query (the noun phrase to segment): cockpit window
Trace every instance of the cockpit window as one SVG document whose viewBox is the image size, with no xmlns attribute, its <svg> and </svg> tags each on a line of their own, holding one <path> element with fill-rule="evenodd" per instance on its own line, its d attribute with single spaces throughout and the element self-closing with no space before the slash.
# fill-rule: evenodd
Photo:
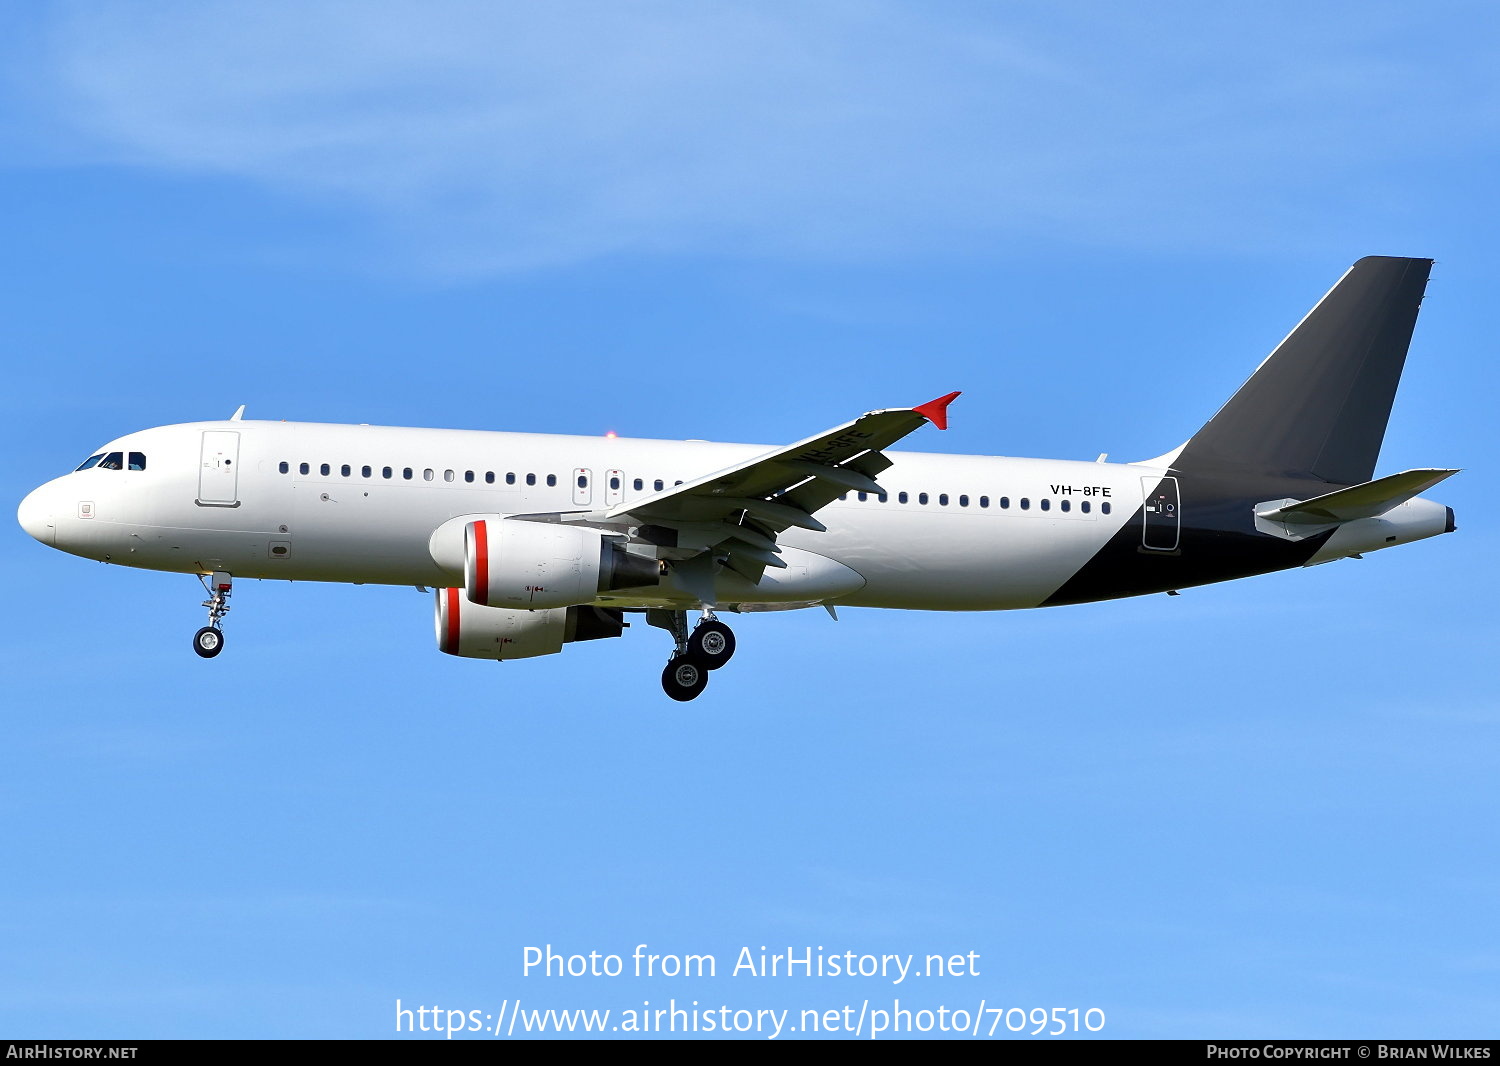
<svg viewBox="0 0 1500 1066">
<path fill-rule="evenodd" d="M 128 469 L 132 471 L 144 471 L 146 468 L 146 458 L 143 452 L 129 452 L 129 458 Z"/>
<path fill-rule="evenodd" d="M 98 465 L 104 457 L 104 453 L 100 453 L 91 456 L 79 466 L 77 467 L 75 472 L 90 469 Z"/>
<path fill-rule="evenodd" d="M 100 461 L 98 465 L 100 469 L 119 470 L 123 467 L 123 452 L 110 452 Z"/>
</svg>

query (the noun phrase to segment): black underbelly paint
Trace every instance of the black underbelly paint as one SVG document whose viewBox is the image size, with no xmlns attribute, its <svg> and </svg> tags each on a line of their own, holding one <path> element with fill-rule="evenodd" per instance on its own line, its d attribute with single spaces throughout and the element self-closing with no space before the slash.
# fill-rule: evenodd
<svg viewBox="0 0 1500 1066">
<path fill-rule="evenodd" d="M 1174 469 L 1180 488 L 1181 529 L 1177 549 L 1168 552 L 1143 547 L 1144 505 L 1138 509 L 1116 535 L 1041 605 L 1053 606 L 1163 592 L 1302 566 L 1324 545 L 1332 530 L 1295 542 L 1257 531 L 1252 511 L 1257 503 L 1284 498 L 1303 499 L 1342 487 L 1315 480 L 1222 472 L 1195 475 Z"/>
</svg>

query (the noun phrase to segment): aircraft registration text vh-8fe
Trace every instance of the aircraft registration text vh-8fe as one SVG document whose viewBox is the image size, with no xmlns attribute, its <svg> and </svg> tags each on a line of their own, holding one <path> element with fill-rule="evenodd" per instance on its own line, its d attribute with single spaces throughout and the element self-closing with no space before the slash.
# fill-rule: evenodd
<svg viewBox="0 0 1500 1066">
<path fill-rule="evenodd" d="M 38 487 L 19 505 L 19 524 L 38 541 L 72 554 L 127 566 L 198 575 L 208 588 L 208 624 L 193 637 L 199 656 L 218 655 L 233 577 L 434 587 L 437 644 L 450 655 L 506 660 L 559 653 L 567 643 L 619 636 L 636 611 L 675 640 L 661 683 L 674 700 L 692 700 L 734 652 L 734 636 L 717 614 L 841 606 L 974 611 L 1042 607 L 1161 592 L 1340 559 L 1454 530 L 1453 511 L 1418 495 L 1457 471 L 1419 468 L 1374 479 L 1374 468 L 1431 266 L 1429 259 L 1370 257 L 1357 262 L 1196 435 L 1159 459 L 1113 463 L 887 451 L 927 422 L 943 430 L 953 393 L 917 407 L 876 411 L 787 447 L 474 431 L 276 422 L 232 419 L 145 429 L 101 446 L 75 471 Z"/>
</svg>

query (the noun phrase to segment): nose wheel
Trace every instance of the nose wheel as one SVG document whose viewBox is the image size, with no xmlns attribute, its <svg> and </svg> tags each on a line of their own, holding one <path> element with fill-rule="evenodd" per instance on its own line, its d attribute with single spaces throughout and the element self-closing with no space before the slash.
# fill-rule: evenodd
<svg viewBox="0 0 1500 1066">
<path fill-rule="evenodd" d="M 232 589 L 232 576 L 225 572 L 214 572 L 209 578 L 199 575 L 200 580 L 210 597 L 201 605 L 209 611 L 209 623 L 196 632 L 193 639 L 193 647 L 196 654 L 203 658 L 213 658 L 222 651 L 224 644 L 222 621 L 230 609 L 227 602 Z"/>
<path fill-rule="evenodd" d="M 224 642 L 221 630 L 211 626 L 205 626 L 197 631 L 193 640 L 194 651 L 202 658 L 211 658 L 217 656 L 222 650 Z"/>
</svg>

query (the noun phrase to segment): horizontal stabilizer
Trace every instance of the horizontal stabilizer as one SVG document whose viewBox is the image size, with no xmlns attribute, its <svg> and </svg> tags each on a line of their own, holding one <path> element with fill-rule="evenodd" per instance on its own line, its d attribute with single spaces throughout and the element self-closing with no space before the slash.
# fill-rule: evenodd
<svg viewBox="0 0 1500 1066">
<path fill-rule="evenodd" d="M 1417 496 L 1459 471 L 1455 469 L 1415 469 L 1392 475 L 1301 501 L 1291 502 L 1255 513 L 1258 518 L 1293 525 L 1330 525 L 1379 516 Z"/>
</svg>

